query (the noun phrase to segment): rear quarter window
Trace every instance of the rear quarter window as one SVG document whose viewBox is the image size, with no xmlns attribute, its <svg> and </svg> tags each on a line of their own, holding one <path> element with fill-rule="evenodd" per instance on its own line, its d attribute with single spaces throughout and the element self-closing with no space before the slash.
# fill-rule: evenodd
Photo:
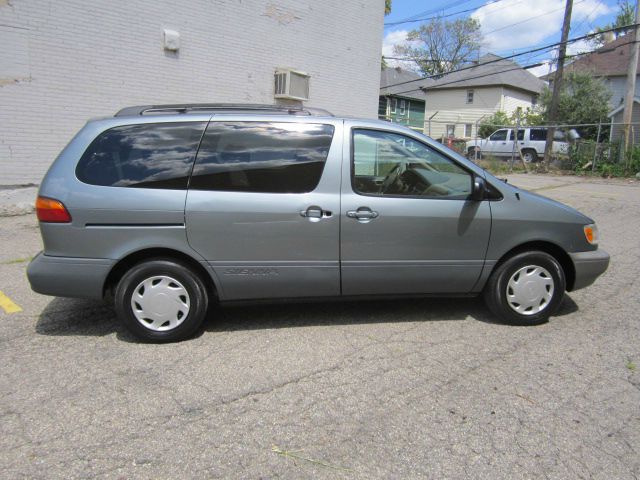
<svg viewBox="0 0 640 480">
<path fill-rule="evenodd" d="M 206 122 L 183 122 L 118 126 L 101 133 L 90 145 L 81 158 L 76 168 L 76 176 L 82 182 L 93 185 L 119 187 L 186 189 L 189 176 L 195 156 Z"/>
</svg>

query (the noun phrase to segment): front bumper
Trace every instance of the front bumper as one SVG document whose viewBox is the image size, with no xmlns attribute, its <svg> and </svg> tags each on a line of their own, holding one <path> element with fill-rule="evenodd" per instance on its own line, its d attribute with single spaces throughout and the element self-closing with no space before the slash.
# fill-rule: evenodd
<svg viewBox="0 0 640 480">
<path fill-rule="evenodd" d="M 33 291 L 41 294 L 55 296 L 102 299 L 103 295 L 103 289 L 107 276 L 115 263 L 115 260 L 103 259 L 81 258 L 46 256 L 41 252 L 31 261 L 27 269 L 27 276 Z"/>
<path fill-rule="evenodd" d="M 571 253 L 569 254 L 573 262 L 575 270 L 575 279 L 572 291 L 586 287 L 592 284 L 601 274 L 605 272 L 609 265 L 610 257 L 606 251 L 599 249 L 594 251 Z"/>
</svg>

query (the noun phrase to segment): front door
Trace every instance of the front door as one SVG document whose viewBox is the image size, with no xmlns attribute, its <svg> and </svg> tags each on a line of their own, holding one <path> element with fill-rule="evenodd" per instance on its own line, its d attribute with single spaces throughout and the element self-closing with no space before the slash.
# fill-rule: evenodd
<svg viewBox="0 0 640 480">
<path fill-rule="evenodd" d="M 344 153 L 341 222 L 341 266 L 343 295 L 447 293 L 466 293 L 471 291 L 481 272 L 489 239 L 491 219 L 488 201 L 473 201 L 468 198 L 472 189 L 473 174 L 436 149 L 414 138 L 393 132 L 360 127 L 353 122 Z"/>
<path fill-rule="evenodd" d="M 487 141 L 486 146 L 483 152 L 490 155 L 501 156 L 510 155 L 512 150 L 512 142 L 506 140 L 509 136 L 510 130 L 506 129 L 502 129 L 495 132 L 491 135 Z"/>
<path fill-rule="evenodd" d="M 187 196 L 185 215 L 189 243 L 212 267 L 217 276 L 220 299 L 229 300 L 294 297 L 336 296 L 340 294 L 339 255 L 339 190 L 342 155 L 342 121 L 303 121 L 297 117 L 292 121 L 264 122 L 216 121 L 215 116 L 207 128 L 198 153 Z"/>
</svg>

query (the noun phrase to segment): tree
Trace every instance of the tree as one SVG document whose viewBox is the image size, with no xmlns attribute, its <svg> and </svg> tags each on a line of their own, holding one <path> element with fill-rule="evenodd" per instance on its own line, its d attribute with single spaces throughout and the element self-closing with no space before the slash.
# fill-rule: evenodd
<svg viewBox="0 0 640 480">
<path fill-rule="evenodd" d="M 503 111 L 498 111 L 486 119 L 479 125 L 478 134 L 479 138 L 486 138 L 501 127 L 514 125 L 513 123 L 507 114 Z"/>
<path fill-rule="evenodd" d="M 482 138 L 486 138 L 501 127 L 514 127 L 517 123 L 517 111 L 515 111 L 509 116 L 505 111 L 498 111 L 480 123 L 478 131 L 478 136 Z M 543 113 L 540 109 L 535 107 L 533 108 L 527 108 L 523 111 L 521 111 L 520 120 L 520 127 L 523 128 L 538 125 L 542 125 L 544 121 Z"/>
<path fill-rule="evenodd" d="M 392 0 L 385 0 L 385 4 L 384 15 L 386 16 L 390 14 L 391 12 L 392 4 Z M 383 54 L 381 57 L 381 70 L 382 70 L 386 69 L 388 65 L 384 56 Z"/>
<path fill-rule="evenodd" d="M 635 6 L 627 0 L 618 0 L 618 12 L 614 22 L 598 28 L 596 29 L 596 33 L 613 29 L 617 29 L 612 32 L 614 38 L 617 38 L 633 31 L 633 28 L 627 26 L 635 24 Z M 593 38 L 593 42 L 597 48 L 605 44 L 605 34 L 600 34 Z"/>
<path fill-rule="evenodd" d="M 601 79 L 594 77 L 590 73 L 580 72 L 570 72 L 563 80 L 558 108 L 557 123 L 568 125 L 588 124 L 597 123 L 606 120 L 609 109 L 609 101 L 612 94 Z M 550 88 L 545 88 L 540 98 L 544 121 L 548 121 L 547 114 L 551 99 L 551 92 Z M 598 127 L 579 127 L 578 130 L 583 138 L 595 138 Z"/>
<path fill-rule="evenodd" d="M 476 19 L 469 17 L 446 22 L 441 18 L 435 18 L 413 30 L 407 35 L 406 43 L 394 47 L 394 54 L 407 57 L 416 64 L 419 71 L 425 75 L 440 75 L 455 69 L 478 58 L 483 36 L 480 30 L 480 24 Z"/>
</svg>

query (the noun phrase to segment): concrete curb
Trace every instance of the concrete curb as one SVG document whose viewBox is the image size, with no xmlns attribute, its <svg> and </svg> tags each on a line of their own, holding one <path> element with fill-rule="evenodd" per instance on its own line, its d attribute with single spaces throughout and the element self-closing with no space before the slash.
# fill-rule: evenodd
<svg viewBox="0 0 640 480">
<path fill-rule="evenodd" d="M 0 217 L 5 217 L 18 216 L 30 214 L 35 210 L 35 200 L 37 196 L 38 188 L 37 186 L 26 186 L 28 187 L 7 188 L 0 190 Z"/>
</svg>

